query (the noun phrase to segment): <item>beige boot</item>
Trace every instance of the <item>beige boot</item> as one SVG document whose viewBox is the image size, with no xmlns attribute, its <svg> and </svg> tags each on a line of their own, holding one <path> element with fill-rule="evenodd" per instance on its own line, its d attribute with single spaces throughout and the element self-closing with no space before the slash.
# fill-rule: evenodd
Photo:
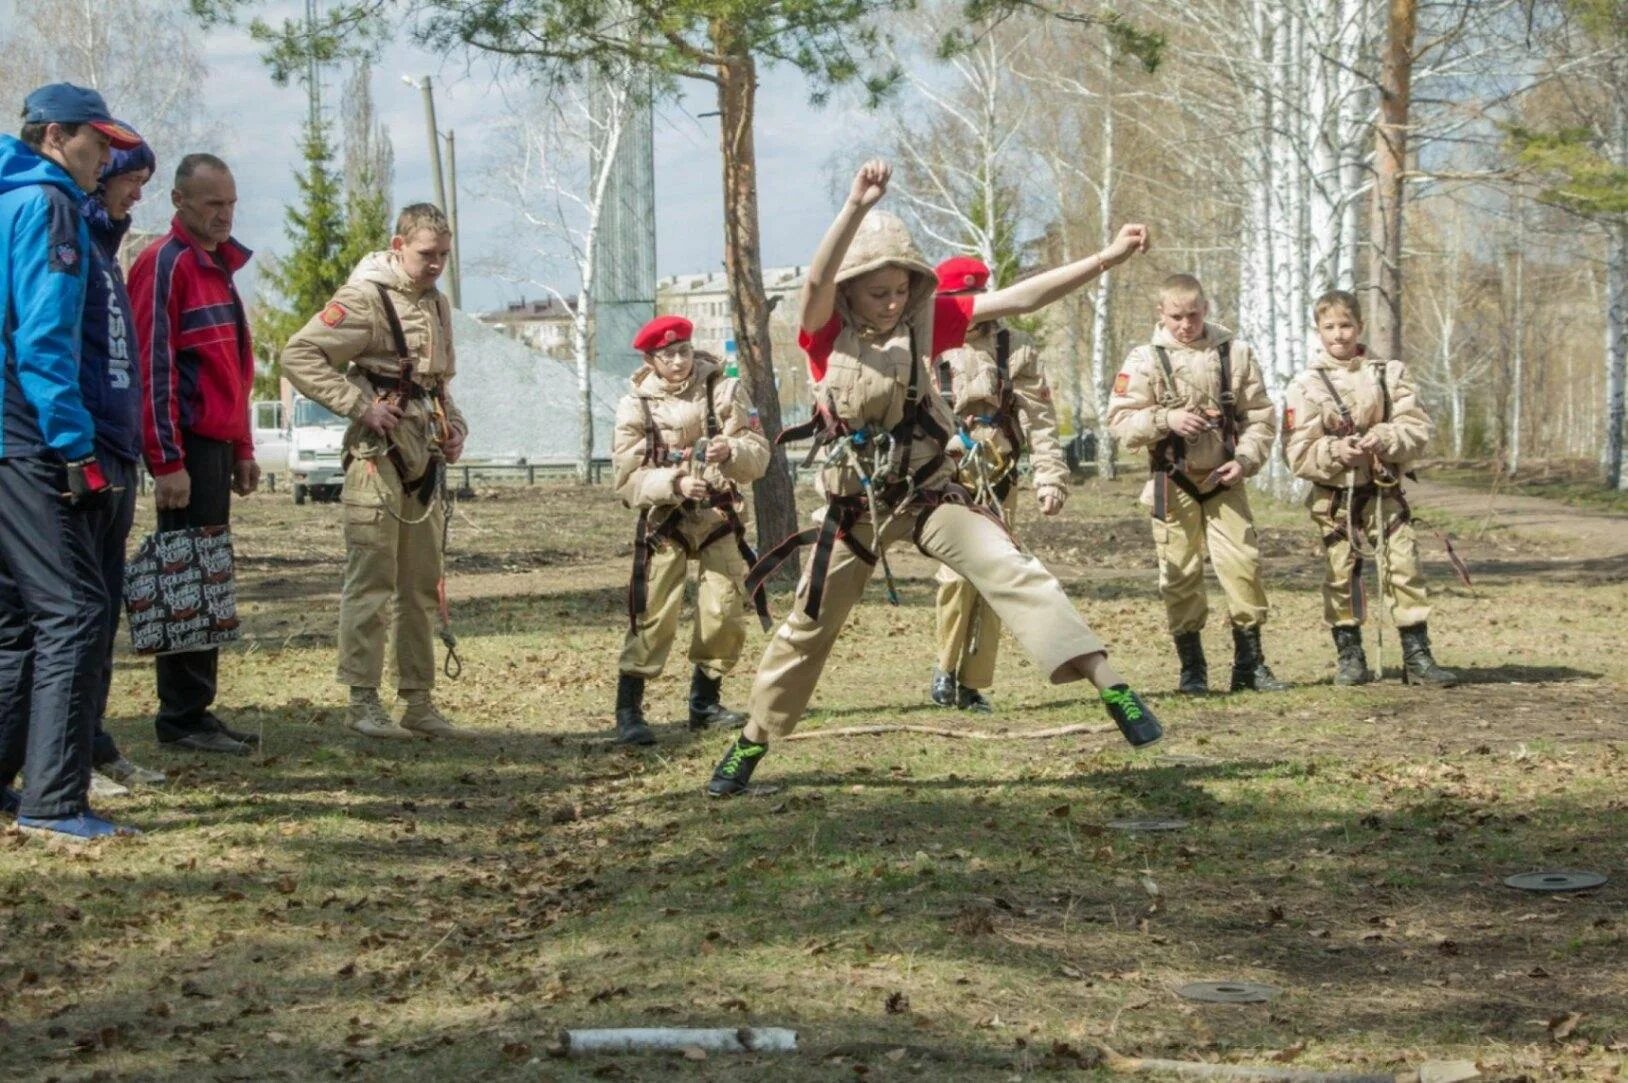
<svg viewBox="0 0 1628 1083">
<path fill-rule="evenodd" d="M 368 737 L 401 740 L 412 740 L 417 735 L 397 725 L 382 705 L 376 689 L 352 686 L 346 726 L 356 732 Z"/>
<path fill-rule="evenodd" d="M 475 736 L 472 732 L 455 726 L 435 708 L 428 689 L 404 690 L 399 694 L 407 705 L 401 720 L 402 728 L 415 734 L 427 737 L 465 738 Z"/>
</svg>

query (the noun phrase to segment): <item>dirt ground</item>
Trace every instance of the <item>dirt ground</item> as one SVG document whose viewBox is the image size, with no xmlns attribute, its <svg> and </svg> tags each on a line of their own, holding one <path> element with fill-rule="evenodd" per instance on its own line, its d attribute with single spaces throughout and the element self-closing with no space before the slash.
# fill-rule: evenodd
<svg viewBox="0 0 1628 1083">
<path fill-rule="evenodd" d="M 1301 510 L 1256 501 L 1273 609 L 1265 646 L 1289 693 L 1178 698 L 1145 516 L 1131 481 L 1080 486 L 1057 521 L 1023 510 L 1018 532 L 1056 572 L 1166 723 L 1167 741 L 1152 753 L 1131 753 L 1077 686 L 1048 686 L 1008 639 L 992 716 L 972 720 L 925 704 L 931 649 L 932 565 L 900 551 L 900 608 L 875 584 L 839 643 L 799 741 L 778 741 L 758 775 L 775 793 L 720 805 L 700 791 L 728 736 L 684 730 L 682 657 L 649 690 L 662 744 L 643 754 L 607 742 L 631 539 L 630 517 L 603 489 L 489 489 L 457 508 L 449 580 L 465 673 L 437 696 L 477 739 L 382 746 L 347 733 L 331 670 L 342 551 L 337 507 L 264 496 L 240 504 L 236 533 L 246 640 L 222 659 L 222 711 L 264 734 L 264 755 L 242 761 L 171 755 L 153 745 L 151 665 L 121 657 L 109 727 L 133 759 L 170 770 L 173 784 L 106 806 L 147 836 L 75 854 L 0 832 L 0 1041 L 10 1073 L 26 1079 L 673 1079 L 1016 1079 L 1112 1075 L 1096 1051 L 1275 1068 L 1405 1074 L 1437 1061 L 1474 1060 L 1485 1079 L 1620 1078 L 1628 1037 L 1624 901 L 1628 896 L 1628 662 L 1622 657 L 1628 519 L 1499 501 L 1421 484 L 1415 503 L 1457 537 L 1475 586 L 1454 582 L 1433 539 L 1423 543 L 1439 607 L 1431 628 L 1439 659 L 1465 676 L 1459 689 L 1422 691 L 1395 681 L 1395 632 L 1384 632 L 1389 681 L 1337 690 L 1318 591 L 1319 549 Z M 788 1056 L 561 1059 L 551 1054 L 567 1026 L 793 1026 L 801 1051 Z M 1611 879 L 1592 891 L 1534 895 L 1504 886 L 1506 875 L 1545 869 L 1597 870 Z M 1176 992 L 1189 982 L 1225 979 L 1273 986 L 1268 1003 L 1205 1005 Z M 840 726 L 900 722 L 981 731 L 999 740 L 830 736 Z M 764 637 L 755 627 L 725 696 L 742 703 Z M 1224 676 L 1231 646 L 1221 618 L 1204 633 L 1213 675 Z M 1181 831 L 1127 833 L 1117 820 L 1181 819 Z M 1084 722 L 1099 731 L 1045 741 L 1024 734 Z"/>
</svg>

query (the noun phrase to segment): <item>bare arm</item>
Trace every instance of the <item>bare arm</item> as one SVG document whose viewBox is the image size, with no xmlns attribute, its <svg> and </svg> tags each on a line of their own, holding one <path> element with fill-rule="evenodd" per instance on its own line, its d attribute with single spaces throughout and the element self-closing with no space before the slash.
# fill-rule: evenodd
<svg viewBox="0 0 1628 1083">
<path fill-rule="evenodd" d="M 1140 224 L 1129 224 L 1122 227 L 1113 243 L 1099 253 L 1033 276 L 1011 286 L 977 296 L 974 302 L 973 320 L 977 322 L 1025 315 L 1041 309 L 1092 281 L 1110 268 L 1147 249 L 1149 244 L 1149 228 Z"/>
<path fill-rule="evenodd" d="M 823 328 L 830 320 L 835 308 L 837 288 L 836 277 L 847 251 L 865 215 L 884 195 L 891 176 L 891 166 L 884 160 L 874 159 L 867 162 L 857 171 L 847 200 L 822 239 L 811 262 L 801 297 L 800 326 L 811 335 Z"/>
</svg>

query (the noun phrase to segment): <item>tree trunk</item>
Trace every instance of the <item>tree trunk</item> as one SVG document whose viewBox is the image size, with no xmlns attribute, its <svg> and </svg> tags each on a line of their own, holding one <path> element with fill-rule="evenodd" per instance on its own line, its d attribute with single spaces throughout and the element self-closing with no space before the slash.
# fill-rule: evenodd
<svg viewBox="0 0 1628 1083">
<path fill-rule="evenodd" d="M 1374 194 L 1372 224 L 1373 263 L 1370 278 L 1376 301 L 1371 307 L 1370 345 L 1388 359 L 1401 357 L 1403 324 L 1402 265 L 1403 206 L 1414 42 L 1417 25 L 1418 0 L 1388 0 L 1387 30 L 1380 84 L 1380 120 L 1375 133 Z"/>
<path fill-rule="evenodd" d="M 1525 331 L 1524 294 L 1525 281 L 1525 208 L 1517 207 L 1517 225 L 1514 257 L 1513 288 L 1513 337 L 1511 354 L 1512 372 L 1510 392 L 1509 444 L 1507 455 L 1507 475 L 1513 477 L 1517 474 L 1521 453 L 1521 435 L 1523 396 Z"/>
<path fill-rule="evenodd" d="M 1107 423 L 1108 403 L 1114 371 L 1110 366 L 1109 317 L 1114 273 L 1106 270 L 1099 278 L 1093 313 L 1091 359 L 1092 386 L 1095 404 L 1096 453 L 1099 478 L 1113 479 L 1116 475 L 1116 447 Z M 1115 235 L 1112 220 L 1112 199 L 1115 181 L 1114 145 L 1115 139 L 1112 56 L 1110 49 L 1103 95 L 1102 143 L 1098 184 L 1100 229 L 1104 247 L 1111 243 Z"/>
<path fill-rule="evenodd" d="M 591 482 L 594 445 L 594 422 L 592 396 L 592 362 L 588 330 L 592 307 L 591 291 L 585 286 L 579 291 L 577 309 L 573 319 L 573 348 L 577 370 L 580 440 L 576 474 L 578 483 L 585 485 Z"/>
<path fill-rule="evenodd" d="M 1628 222 L 1615 224 L 1611 231 L 1607 272 L 1607 313 L 1605 438 L 1604 451 L 1605 483 L 1611 489 L 1624 488 L 1628 478 L 1623 470 L 1623 455 L 1625 408 L 1625 384 L 1628 380 Z"/>
<path fill-rule="evenodd" d="M 738 45 L 727 23 L 715 22 L 711 32 L 715 52 L 729 60 L 717 67 L 724 191 L 725 265 L 731 294 L 734 331 L 743 377 L 773 451 L 768 471 L 752 488 L 759 550 L 766 549 L 797 529 L 798 521 L 792 475 L 785 454 L 774 442 L 783 428 L 779 398 L 773 370 L 769 306 L 762 275 L 755 149 L 753 130 L 756 86 L 755 63 L 751 55 Z"/>
</svg>

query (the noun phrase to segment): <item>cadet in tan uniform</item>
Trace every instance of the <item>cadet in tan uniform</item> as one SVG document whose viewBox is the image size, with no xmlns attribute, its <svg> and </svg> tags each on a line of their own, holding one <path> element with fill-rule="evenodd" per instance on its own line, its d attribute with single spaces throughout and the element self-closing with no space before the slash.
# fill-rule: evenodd
<svg viewBox="0 0 1628 1083">
<path fill-rule="evenodd" d="M 720 798 L 743 793 L 771 735 L 789 734 L 806 708 L 835 640 L 878 562 L 887 573 L 886 548 L 910 538 L 924 554 L 964 576 L 990 604 L 1053 683 L 1090 679 L 1127 739 L 1138 748 L 1158 740 L 1162 732 L 1154 715 L 1111 666 L 1106 652 L 1052 575 L 1034 557 L 1021 551 L 1001 523 L 953 481 L 956 468 L 946 453 L 954 422 L 932 384 L 931 358 L 961 345 L 971 325 L 1034 311 L 1077 288 L 1147 245 L 1143 226 L 1127 226 L 1105 252 L 988 294 L 934 298 L 935 274 L 918 253 L 902 220 L 871 209 L 886 191 L 892 168 L 874 160 L 857 171 L 849 197 L 815 253 L 802 294 L 800 342 L 808 356 L 817 409 L 809 424 L 785 430 L 790 439 L 813 435 L 823 456 L 817 484 L 826 501 L 815 529 L 786 540 L 752 570 L 749 589 L 800 544 L 815 545 L 799 584 L 795 611 L 774 634 L 760 662 L 749 703 L 747 723 L 714 771 L 708 793 Z"/>
<path fill-rule="evenodd" d="M 754 559 L 739 513 L 743 503 L 741 489 L 764 475 L 771 452 L 743 383 L 724 374 L 716 358 L 691 348 L 692 323 L 681 317 L 665 315 L 646 324 L 632 342 L 646 359 L 618 407 L 612 448 L 617 490 L 626 505 L 639 511 L 628 599 L 630 624 L 620 657 L 616 712 L 617 741 L 647 746 L 657 742 L 643 715 L 644 684 L 661 673 L 675 637 L 690 561 L 699 567 L 695 623 L 688 655 L 693 667 L 689 699 L 689 728 L 737 725 L 745 719 L 720 704 L 721 679 L 737 664 L 745 639 L 744 580 Z"/>
<path fill-rule="evenodd" d="M 347 562 L 340 608 L 338 680 L 351 687 L 347 726 L 370 737 L 399 738 L 466 735 L 439 713 L 430 696 L 435 682 L 434 621 L 442 573 L 444 510 L 439 492 L 445 465 L 459 460 L 468 429 L 447 388 L 456 371 L 448 301 L 434 286 L 447 261 L 452 239 L 445 216 L 431 204 L 414 204 L 400 212 L 390 250 L 366 256 L 327 306 L 290 340 L 282 356 L 283 372 L 299 391 L 352 423 L 344 437 L 346 464 L 343 507 Z M 395 682 L 406 707 L 398 727 L 379 698 L 388 628 L 393 633 Z"/>
<path fill-rule="evenodd" d="M 1169 276 L 1162 285 L 1153 340 L 1133 350 L 1114 384 L 1107 415 L 1111 432 L 1128 450 L 1149 452 L 1152 473 L 1141 499 L 1152 510 L 1152 530 L 1160 565 L 1160 589 L 1181 668 L 1178 690 L 1186 695 L 1207 693 L 1207 666 L 1200 635 L 1209 611 L 1203 572 L 1206 551 L 1227 599 L 1234 645 L 1230 690 L 1282 691 L 1288 686 L 1277 680 L 1264 660 L 1260 630 L 1269 613 L 1245 480 L 1267 463 L 1276 437 L 1276 414 L 1252 350 L 1224 328 L 1206 322 L 1208 304 L 1199 280 L 1185 274 Z"/>
<path fill-rule="evenodd" d="M 1322 350 L 1290 386 L 1285 417 L 1285 455 L 1294 474 L 1313 482 L 1306 504 L 1327 552 L 1327 568 L 1323 591 L 1326 622 L 1331 626 L 1338 657 L 1335 684 L 1358 685 L 1372 680 L 1362 643 L 1361 626 L 1368 614 L 1362 579 L 1363 563 L 1370 558 L 1378 561 L 1382 589 L 1402 641 L 1405 679 L 1444 687 L 1457 683 L 1456 675 L 1437 666 L 1431 651 L 1427 625 L 1430 609 L 1409 508 L 1400 481 L 1427 446 L 1433 431 L 1404 362 L 1369 357 L 1360 341 L 1363 326 L 1356 296 L 1333 290 L 1318 299 L 1313 310 Z"/>
<path fill-rule="evenodd" d="M 935 360 L 935 373 L 957 424 L 963 451 L 958 481 L 1010 526 L 1017 502 L 1018 460 L 1027 449 L 1036 499 L 1044 516 L 1060 513 L 1067 496 L 1068 469 L 1057 436 L 1054 406 L 1038 353 L 1028 335 L 1006 329 L 997 321 L 982 321 L 968 330 L 964 346 L 946 351 Z M 937 658 L 930 694 L 936 704 L 984 714 L 993 709 L 982 692 L 994 683 L 1001 628 L 999 617 L 964 578 L 940 564 L 936 612 Z M 991 272 L 980 260 L 955 256 L 937 267 L 938 296 L 969 295 L 985 291 Z"/>
</svg>

